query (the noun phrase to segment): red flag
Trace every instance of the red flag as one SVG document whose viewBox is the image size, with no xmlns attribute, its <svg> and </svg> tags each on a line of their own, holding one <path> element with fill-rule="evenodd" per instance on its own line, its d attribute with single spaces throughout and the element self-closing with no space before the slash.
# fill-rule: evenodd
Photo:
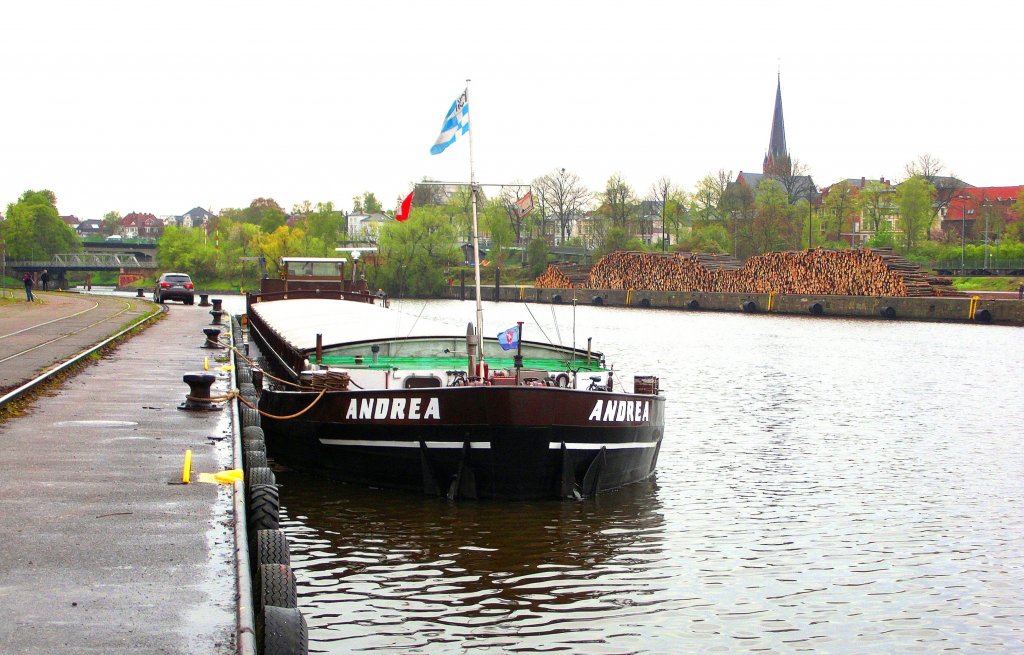
<svg viewBox="0 0 1024 655">
<path fill-rule="evenodd" d="M 402 201 L 400 210 L 395 216 L 396 220 L 401 222 L 407 220 L 409 216 L 411 208 L 411 203 L 413 198 L 413 194 L 412 192 Z"/>
</svg>

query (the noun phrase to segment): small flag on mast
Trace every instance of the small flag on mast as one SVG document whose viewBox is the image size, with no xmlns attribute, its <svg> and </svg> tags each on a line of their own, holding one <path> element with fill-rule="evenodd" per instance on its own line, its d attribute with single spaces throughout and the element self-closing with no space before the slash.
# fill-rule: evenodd
<svg viewBox="0 0 1024 655">
<path fill-rule="evenodd" d="M 411 209 L 411 203 L 413 198 L 414 192 L 412 192 L 401 202 L 400 210 L 396 213 L 395 217 L 397 221 L 404 221 L 409 218 L 409 216 Z"/>
<path fill-rule="evenodd" d="M 517 325 L 507 329 L 498 334 L 498 342 L 504 351 L 517 349 L 519 345 L 520 335 L 520 327 L 517 323 Z"/>
<path fill-rule="evenodd" d="M 444 120 L 441 132 L 437 140 L 430 150 L 431 154 L 440 154 L 449 146 L 454 143 L 458 134 L 466 134 L 469 129 L 468 88 L 452 104 Z"/>
</svg>

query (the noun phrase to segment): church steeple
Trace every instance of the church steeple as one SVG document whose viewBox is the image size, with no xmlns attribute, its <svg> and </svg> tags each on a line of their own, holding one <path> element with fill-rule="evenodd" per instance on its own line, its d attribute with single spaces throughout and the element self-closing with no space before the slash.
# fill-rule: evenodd
<svg viewBox="0 0 1024 655">
<path fill-rule="evenodd" d="M 769 147 L 764 160 L 763 169 L 764 174 L 779 174 L 781 169 L 789 169 L 789 156 L 786 144 L 781 92 L 781 76 L 779 75 L 777 82 L 777 89 Z"/>
</svg>

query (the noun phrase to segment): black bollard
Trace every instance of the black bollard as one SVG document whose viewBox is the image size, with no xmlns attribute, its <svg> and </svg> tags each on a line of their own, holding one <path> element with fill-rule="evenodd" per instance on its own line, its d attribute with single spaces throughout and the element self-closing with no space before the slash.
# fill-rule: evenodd
<svg viewBox="0 0 1024 655">
<path fill-rule="evenodd" d="M 221 318 L 224 312 L 220 310 L 215 308 L 210 312 L 213 318 L 211 325 L 221 325 Z"/>
<path fill-rule="evenodd" d="M 191 387 L 184 403 L 178 406 L 179 409 L 193 411 L 217 411 L 223 408 L 214 404 L 210 392 L 211 387 L 216 378 L 213 374 L 206 373 L 184 374 L 183 381 Z"/>
<path fill-rule="evenodd" d="M 142 288 L 137 288 L 137 296 L 135 297 L 141 298 L 145 297 L 144 296 L 144 289 Z"/>
<path fill-rule="evenodd" d="M 209 298 L 209 294 L 200 294 L 200 299 L 199 306 L 206 307 L 210 306 Z"/>
<path fill-rule="evenodd" d="M 206 340 L 202 346 L 202 348 L 213 349 L 219 349 L 223 347 L 218 342 L 220 331 L 219 329 L 209 328 L 204 328 L 203 331 L 206 336 Z"/>
<path fill-rule="evenodd" d="M 217 299 L 212 299 L 213 311 L 219 312 L 222 311 L 222 304 L 223 300 L 219 298 L 215 298 Z"/>
</svg>

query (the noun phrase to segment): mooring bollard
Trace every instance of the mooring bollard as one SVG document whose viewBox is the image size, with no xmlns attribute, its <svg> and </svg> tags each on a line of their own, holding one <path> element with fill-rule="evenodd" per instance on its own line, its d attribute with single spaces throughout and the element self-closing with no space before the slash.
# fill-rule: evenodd
<svg viewBox="0 0 1024 655">
<path fill-rule="evenodd" d="M 212 299 L 213 311 L 221 312 L 222 310 L 221 304 L 222 306 L 223 299 L 218 298 Z"/>
<path fill-rule="evenodd" d="M 203 331 L 206 336 L 206 340 L 201 348 L 214 349 L 218 349 L 222 348 L 218 341 L 220 333 L 220 329 L 210 328 L 204 328 Z"/>
<path fill-rule="evenodd" d="M 142 288 L 137 288 L 137 296 L 135 297 L 141 298 L 145 297 L 144 296 L 144 289 Z"/>
<path fill-rule="evenodd" d="M 199 306 L 206 307 L 210 306 L 209 298 L 209 294 L 200 294 L 200 299 Z"/>
<path fill-rule="evenodd" d="M 213 317 L 213 321 L 212 321 L 211 325 L 221 325 L 221 318 L 224 312 L 220 310 L 215 308 L 210 312 Z"/>
<path fill-rule="evenodd" d="M 217 376 L 207 373 L 183 374 L 183 381 L 191 387 L 184 403 L 178 406 L 178 409 L 194 411 L 212 411 L 221 410 L 220 406 L 215 405 L 211 398 L 210 389 Z"/>
</svg>

